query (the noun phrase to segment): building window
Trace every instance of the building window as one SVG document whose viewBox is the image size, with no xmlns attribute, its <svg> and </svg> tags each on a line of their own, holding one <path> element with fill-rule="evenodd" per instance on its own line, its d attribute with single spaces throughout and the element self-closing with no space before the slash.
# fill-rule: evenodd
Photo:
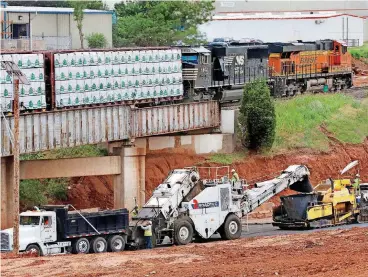
<svg viewBox="0 0 368 277">
<path fill-rule="evenodd" d="M 28 37 L 29 29 L 28 24 L 14 24 L 12 25 L 13 31 L 12 30 L 13 37 L 14 39 L 18 39 L 24 37 Z"/>
</svg>

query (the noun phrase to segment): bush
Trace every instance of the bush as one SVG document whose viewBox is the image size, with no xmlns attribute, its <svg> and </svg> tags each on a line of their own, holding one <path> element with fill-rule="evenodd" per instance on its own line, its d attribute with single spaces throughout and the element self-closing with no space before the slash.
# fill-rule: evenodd
<svg viewBox="0 0 368 277">
<path fill-rule="evenodd" d="M 51 198 L 59 200 L 67 200 L 67 192 L 68 182 L 66 178 L 61 178 L 57 179 L 51 179 L 47 181 L 47 189 L 46 191 L 48 196 Z"/>
<path fill-rule="evenodd" d="M 56 179 L 32 180 L 22 180 L 20 183 L 20 200 L 22 208 L 31 208 L 35 206 L 38 206 L 47 204 L 49 198 L 53 200 L 67 200 L 67 196 L 68 178 L 58 178 Z"/>
<path fill-rule="evenodd" d="M 105 37 L 102 33 L 92 33 L 91 35 L 87 36 L 87 40 L 89 48 L 102 48 L 106 47 L 107 43 L 107 41 Z"/>
<path fill-rule="evenodd" d="M 270 91 L 265 79 L 260 79 L 245 85 L 240 111 L 239 122 L 241 126 L 242 138 L 242 144 L 246 147 L 250 149 L 258 150 L 262 149 L 267 150 L 271 148 L 275 137 L 276 117 L 273 99 L 271 98 Z"/>
<path fill-rule="evenodd" d="M 28 208 L 33 208 L 31 207 L 43 205 L 47 203 L 47 199 L 45 195 L 44 194 L 44 185 L 38 180 L 22 180 L 20 183 L 19 191 L 20 195 L 20 200 L 21 206 Z"/>
</svg>

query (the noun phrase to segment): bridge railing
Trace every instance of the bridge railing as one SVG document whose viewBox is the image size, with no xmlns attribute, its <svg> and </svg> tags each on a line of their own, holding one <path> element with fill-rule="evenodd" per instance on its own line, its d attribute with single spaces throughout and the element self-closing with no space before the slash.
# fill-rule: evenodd
<svg viewBox="0 0 368 277">
<path fill-rule="evenodd" d="M 20 154 L 91 144 L 94 144 L 111 141 L 117 141 L 126 140 L 138 137 L 143 137 L 201 129 L 217 127 L 220 125 L 219 104 L 215 101 L 191 103 L 145 108 L 141 109 L 133 109 L 128 106 L 106 106 L 68 110 L 64 110 L 40 113 L 28 114 L 22 114 L 20 117 Z M 1 129 L 1 156 L 8 156 L 12 154 L 12 148 L 11 141 L 3 118 L 2 120 Z M 14 125 L 13 117 L 7 118 L 12 130 Z"/>
</svg>

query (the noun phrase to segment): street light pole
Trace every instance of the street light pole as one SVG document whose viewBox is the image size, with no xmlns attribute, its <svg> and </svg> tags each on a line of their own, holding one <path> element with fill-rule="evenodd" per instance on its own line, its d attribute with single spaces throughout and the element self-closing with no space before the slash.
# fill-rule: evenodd
<svg viewBox="0 0 368 277">
<path fill-rule="evenodd" d="M 14 86 L 14 100 L 13 104 L 14 122 L 14 141 L 13 146 L 14 168 L 14 188 L 13 192 L 14 206 L 14 219 L 13 226 L 14 224 L 13 239 L 13 250 L 14 254 L 18 254 L 19 250 L 19 192 L 20 172 L 19 168 L 20 164 L 19 155 L 20 155 L 19 146 L 19 119 L 20 115 L 19 104 L 19 78 L 13 78 Z"/>
</svg>

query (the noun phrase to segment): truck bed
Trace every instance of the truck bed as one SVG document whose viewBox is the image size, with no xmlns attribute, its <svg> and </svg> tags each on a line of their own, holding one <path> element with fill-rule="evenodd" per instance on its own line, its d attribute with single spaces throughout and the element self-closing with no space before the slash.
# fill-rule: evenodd
<svg viewBox="0 0 368 277">
<path fill-rule="evenodd" d="M 63 239 L 95 235 L 102 234 L 122 233 L 126 232 L 129 225 L 129 213 L 127 209 L 109 210 L 87 213 L 81 213 L 81 215 L 77 213 L 69 213 L 65 207 L 48 207 L 47 210 L 52 210 L 56 212 L 58 231 L 58 238 Z M 87 219 L 90 223 L 88 225 Z"/>
</svg>

